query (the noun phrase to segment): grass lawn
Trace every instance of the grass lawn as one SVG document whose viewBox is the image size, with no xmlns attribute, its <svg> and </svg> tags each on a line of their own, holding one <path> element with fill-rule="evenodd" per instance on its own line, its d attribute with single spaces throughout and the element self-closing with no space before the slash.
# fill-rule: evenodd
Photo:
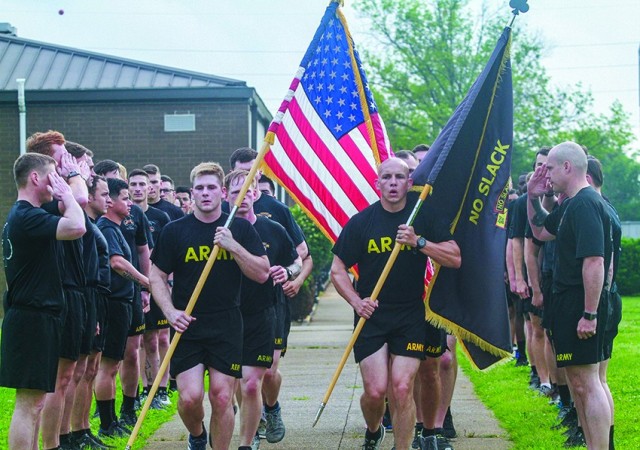
<svg viewBox="0 0 640 450">
<path fill-rule="evenodd" d="M 555 422 L 557 409 L 549 405 L 547 400 L 528 389 L 529 367 L 515 367 L 512 362 L 484 373 L 472 370 L 464 355 L 459 355 L 460 364 L 466 374 L 470 377 L 478 396 L 492 410 L 502 426 L 511 437 L 514 449 L 561 449 L 565 438 L 559 432 L 549 429 Z M 640 341 L 640 297 L 624 297 L 623 302 L 623 317 L 618 336 L 615 340 L 613 354 L 608 371 L 608 379 L 615 406 L 615 443 L 617 448 L 624 449 L 640 448 L 640 382 L 640 349 L 638 345 Z"/>
<path fill-rule="evenodd" d="M 170 419 L 176 411 L 177 397 L 177 393 L 171 399 L 173 404 L 165 410 L 150 410 L 147 414 L 132 449 L 140 449 L 144 448 L 148 438 L 164 423 Z M 0 449 L 7 448 L 8 444 L 8 431 L 13 411 L 15 392 L 13 389 L 0 388 Z M 125 448 L 128 438 L 121 438 L 119 439 L 105 440 L 106 443 L 120 449 Z M 118 379 L 117 385 L 116 402 L 116 412 L 118 412 L 122 398 L 121 387 Z M 99 419 L 91 419 L 92 429 L 96 435 L 100 424 Z M 95 409 L 95 402 L 92 408 L 92 414 Z"/>
</svg>

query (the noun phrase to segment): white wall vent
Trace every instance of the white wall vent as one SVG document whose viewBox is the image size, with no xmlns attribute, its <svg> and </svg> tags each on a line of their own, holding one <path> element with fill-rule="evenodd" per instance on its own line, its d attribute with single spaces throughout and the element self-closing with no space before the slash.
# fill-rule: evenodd
<svg viewBox="0 0 640 450">
<path fill-rule="evenodd" d="M 164 132 L 190 132 L 196 130 L 195 118 L 195 114 L 164 114 Z"/>
</svg>

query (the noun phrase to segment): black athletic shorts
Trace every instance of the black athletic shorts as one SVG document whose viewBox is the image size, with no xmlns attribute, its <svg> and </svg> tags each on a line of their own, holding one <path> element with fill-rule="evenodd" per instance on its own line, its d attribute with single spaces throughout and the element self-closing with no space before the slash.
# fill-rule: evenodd
<svg viewBox="0 0 640 450">
<path fill-rule="evenodd" d="M 608 300 L 605 295 L 601 295 L 598 313 L 596 333 L 593 337 L 586 339 L 579 339 L 577 335 L 577 325 L 584 311 L 584 292 L 580 289 L 574 289 L 555 294 L 550 328 L 552 341 L 556 354 L 557 367 L 563 367 L 579 365 L 595 364 L 603 360 L 604 331 L 607 323 L 607 314 Z"/>
<path fill-rule="evenodd" d="M 505 288 L 507 300 L 507 303 L 509 308 L 514 307 L 516 306 L 516 302 L 519 298 L 517 295 L 512 292 L 508 283 L 505 283 Z"/>
<path fill-rule="evenodd" d="M 276 319 L 274 307 L 272 306 L 262 311 L 248 314 L 242 314 L 243 322 L 243 339 L 242 362 L 243 366 L 262 367 L 270 368 L 273 361 L 275 326 Z"/>
<path fill-rule="evenodd" d="M 608 292 L 608 318 L 604 334 L 603 356 L 605 360 L 611 358 L 613 349 L 613 342 L 618 333 L 618 327 L 622 317 L 622 299 L 618 292 Z"/>
<path fill-rule="evenodd" d="M 359 336 L 354 345 L 354 355 L 357 363 L 379 350 L 386 342 L 390 354 L 412 357 L 422 360 L 425 354 L 425 307 L 421 299 L 412 303 L 394 304 L 385 303 L 382 299 L 378 307 L 370 318 L 365 323 Z M 354 312 L 354 326 L 359 321 L 359 317 Z"/>
<path fill-rule="evenodd" d="M 62 317 L 46 312 L 30 309 L 17 308 L 14 306 L 5 311 L 5 315 L 2 325 L 2 338 L 0 342 L 0 386 L 18 389 L 35 389 L 54 393 L 56 380 L 63 321 Z"/>
<path fill-rule="evenodd" d="M 145 314 L 145 331 L 148 331 L 164 329 L 171 327 L 159 306 L 155 302 L 152 297 L 150 300 L 150 311 Z"/>
<path fill-rule="evenodd" d="M 444 329 L 438 328 L 429 322 L 425 320 L 425 339 L 424 356 L 427 357 L 436 358 L 442 356 L 447 349 L 447 335 Z"/>
<path fill-rule="evenodd" d="M 65 288 L 64 291 L 66 308 L 59 357 L 75 361 L 77 361 L 81 352 L 82 343 L 84 338 L 86 320 L 85 299 L 85 291 Z"/>
<path fill-rule="evenodd" d="M 212 368 L 217 371 L 241 379 L 242 346 L 243 326 L 242 316 L 239 307 L 227 310 L 208 314 L 199 313 L 196 321 L 191 322 L 188 330 L 184 333 L 175 350 L 170 363 L 170 375 L 175 378 L 179 374 L 196 366 L 203 363 L 206 368 Z M 172 328 L 172 338 L 176 331 Z"/>
<path fill-rule="evenodd" d="M 547 330 L 550 328 L 549 323 L 553 306 L 554 295 L 552 288 L 553 277 L 552 276 L 552 272 L 541 272 L 541 289 L 543 297 L 544 305 L 542 317 L 542 327 Z"/>
<path fill-rule="evenodd" d="M 289 299 L 281 292 L 276 294 L 276 302 L 274 306 L 275 319 L 274 332 L 274 345 L 276 350 L 283 350 L 285 347 L 285 325 L 287 313 L 289 309 Z"/>
<path fill-rule="evenodd" d="M 128 336 L 135 336 L 144 334 L 145 330 L 145 317 L 142 306 L 142 302 L 141 297 L 140 288 L 136 283 L 134 286 L 134 295 L 132 305 L 132 319 L 129 331 L 128 332 Z"/>
<path fill-rule="evenodd" d="M 86 287 L 84 291 L 85 305 L 85 315 L 86 319 L 82 336 L 80 350 L 80 354 L 88 356 L 93 349 L 93 342 L 96 332 L 97 315 L 96 300 L 96 290 L 92 287 Z"/>
<path fill-rule="evenodd" d="M 110 358 L 117 361 L 122 361 L 124 357 L 127 339 L 132 320 L 132 304 L 125 300 L 109 298 L 107 304 L 107 320 L 105 341 L 103 353 L 103 357 Z"/>
<path fill-rule="evenodd" d="M 529 314 L 528 314 L 531 308 L 531 298 L 522 299 L 518 296 L 514 297 L 515 307 L 516 314 L 519 314 L 523 316 L 525 320 L 530 320 Z"/>
<path fill-rule="evenodd" d="M 96 314 L 96 319 L 99 329 L 98 333 L 93 336 L 92 350 L 99 352 L 103 351 L 105 346 L 108 323 L 107 307 L 108 297 L 102 292 L 96 290 L 94 296 L 95 296 Z"/>
</svg>

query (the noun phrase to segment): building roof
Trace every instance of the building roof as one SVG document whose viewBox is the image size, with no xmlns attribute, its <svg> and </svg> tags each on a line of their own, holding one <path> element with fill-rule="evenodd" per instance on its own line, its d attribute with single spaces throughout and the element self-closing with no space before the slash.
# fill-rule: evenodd
<svg viewBox="0 0 640 450">
<path fill-rule="evenodd" d="M 26 79 L 25 87 L 26 91 L 55 91 L 110 90 L 198 88 L 233 87 L 246 87 L 245 81 L 194 72 L 152 64 L 25 39 L 8 34 L 0 34 L 0 91 L 15 91 L 17 87 L 16 79 L 22 78 Z"/>
</svg>

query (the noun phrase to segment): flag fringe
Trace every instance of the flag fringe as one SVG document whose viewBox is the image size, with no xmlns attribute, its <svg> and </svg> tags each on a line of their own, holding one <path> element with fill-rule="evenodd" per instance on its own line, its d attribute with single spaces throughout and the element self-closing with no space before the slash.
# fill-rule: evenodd
<svg viewBox="0 0 640 450">
<path fill-rule="evenodd" d="M 513 354 L 491 344 L 477 335 L 444 317 L 434 312 L 430 307 L 429 300 L 431 291 L 437 279 L 441 265 L 434 261 L 434 274 L 427 288 L 427 292 L 425 298 L 425 317 L 428 322 L 437 327 L 445 329 L 449 333 L 455 335 L 460 340 L 465 340 L 474 344 L 483 350 L 488 352 L 495 356 L 503 358 L 510 358 Z M 466 350 L 465 352 L 474 368 L 478 369 L 475 363 Z"/>
</svg>

